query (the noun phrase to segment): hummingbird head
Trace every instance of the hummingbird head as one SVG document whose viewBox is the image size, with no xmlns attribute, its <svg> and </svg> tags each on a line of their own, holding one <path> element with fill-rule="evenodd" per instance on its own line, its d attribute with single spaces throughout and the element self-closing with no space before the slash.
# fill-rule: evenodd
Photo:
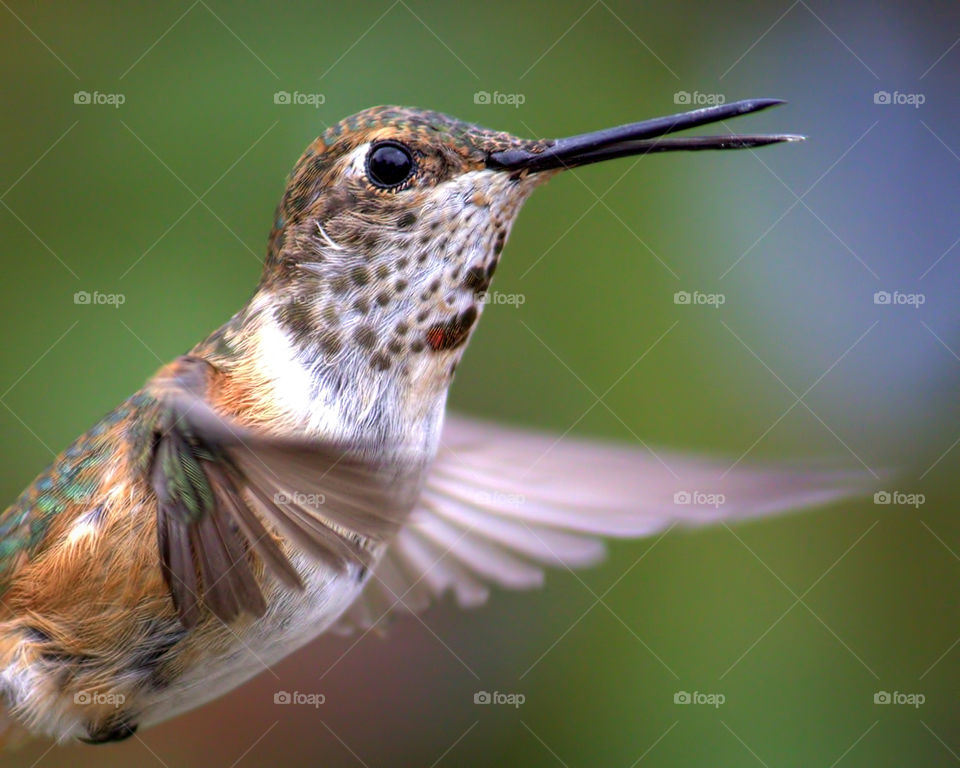
<svg viewBox="0 0 960 768">
<path fill-rule="evenodd" d="M 406 377 L 445 388 L 483 307 L 484 298 L 515 216 L 535 186 L 561 170 L 612 158 L 670 150 L 747 147 L 797 138 L 788 136 L 667 137 L 673 132 L 780 104 L 776 100 L 757 100 L 709 108 L 562 139 L 524 139 L 472 125 L 439 113 L 398 107 L 377 107 L 358 113 L 329 128 L 308 147 L 293 169 L 277 213 L 260 290 L 269 292 L 276 322 L 303 349 L 334 367 L 339 362 Z"/>
</svg>

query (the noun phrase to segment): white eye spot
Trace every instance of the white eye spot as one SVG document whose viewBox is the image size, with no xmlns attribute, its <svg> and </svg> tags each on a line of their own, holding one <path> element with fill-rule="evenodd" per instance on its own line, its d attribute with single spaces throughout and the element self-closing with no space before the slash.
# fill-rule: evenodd
<svg viewBox="0 0 960 768">
<path fill-rule="evenodd" d="M 355 149 L 346 158 L 347 162 L 346 167 L 348 171 L 357 176 L 363 176 L 366 172 L 366 160 L 370 147 L 370 142 L 366 142 Z"/>
</svg>

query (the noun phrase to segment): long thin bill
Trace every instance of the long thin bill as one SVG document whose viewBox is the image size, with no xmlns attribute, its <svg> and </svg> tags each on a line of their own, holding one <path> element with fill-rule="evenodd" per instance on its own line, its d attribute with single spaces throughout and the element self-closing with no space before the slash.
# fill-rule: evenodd
<svg viewBox="0 0 960 768">
<path fill-rule="evenodd" d="M 786 134 L 728 135 L 665 138 L 670 134 L 759 111 L 785 103 L 777 99 L 755 99 L 735 102 L 624 125 L 556 140 L 540 151 L 516 148 L 490 154 L 487 167 L 509 170 L 525 169 L 535 171 L 575 167 L 614 158 L 659 152 L 716 149 L 739 149 L 763 146 L 768 144 L 804 140 L 802 136 Z"/>
</svg>

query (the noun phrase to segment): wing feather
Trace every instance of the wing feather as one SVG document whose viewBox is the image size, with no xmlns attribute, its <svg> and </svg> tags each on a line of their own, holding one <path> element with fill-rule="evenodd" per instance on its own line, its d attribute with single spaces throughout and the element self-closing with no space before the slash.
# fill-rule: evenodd
<svg viewBox="0 0 960 768">
<path fill-rule="evenodd" d="M 860 473 L 828 470 L 812 466 L 748 466 L 712 459 L 651 452 L 647 448 L 552 436 L 449 416 L 443 430 L 441 449 L 430 471 L 418 505 L 378 566 L 360 599 L 342 619 L 337 630 L 347 632 L 381 623 L 386 613 L 399 610 L 421 610 L 448 592 L 465 608 L 485 602 L 490 584 L 513 590 L 540 586 L 546 567 L 579 568 L 599 562 L 605 551 L 603 537 L 631 538 L 652 535 L 676 524 L 690 526 L 759 517 L 836 501 L 865 491 L 873 478 Z M 416 600 L 388 601 L 387 593 L 401 595 L 413 585 Z"/>
<path fill-rule="evenodd" d="M 419 490 L 419 472 L 399 461 L 389 466 L 368 457 L 378 455 L 373 446 L 348 446 L 331 441 L 290 438 L 255 432 L 216 412 L 205 399 L 217 370 L 200 358 L 182 357 L 155 377 L 148 389 L 154 398 L 156 414 L 149 453 L 149 477 L 158 502 L 157 523 L 158 547 L 164 576 L 182 623 L 189 628 L 199 622 L 205 608 L 226 623 L 244 612 L 260 617 L 266 609 L 264 597 L 250 566 L 249 551 L 259 556 L 267 569 L 286 586 L 303 589 L 303 583 L 278 537 L 331 568 L 343 571 L 350 565 L 369 566 L 378 547 L 396 532 L 410 511 Z"/>
</svg>

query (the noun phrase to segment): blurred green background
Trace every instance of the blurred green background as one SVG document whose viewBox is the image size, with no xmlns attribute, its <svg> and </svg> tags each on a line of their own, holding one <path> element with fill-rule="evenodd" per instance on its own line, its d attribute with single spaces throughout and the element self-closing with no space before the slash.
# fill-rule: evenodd
<svg viewBox="0 0 960 768">
<path fill-rule="evenodd" d="M 953 2 L 629 2 L 618 0 L 456 4 L 405 0 L 365 3 L 31 3 L 1 2 L 0 302 L 4 326 L 0 371 L 0 492 L 10 501 L 60 449 L 152 373 L 229 317 L 251 294 L 285 175 L 303 147 L 330 123 L 379 102 L 422 106 L 523 135 L 560 136 L 684 109 L 683 100 L 777 96 L 790 106 L 745 119 L 742 128 L 807 133 L 807 143 L 756 152 L 656 156 L 568 173 L 536 193 L 518 220 L 493 287 L 525 296 L 522 306 L 491 306 L 460 369 L 452 393 L 452 407 L 508 422 L 620 439 L 747 459 L 816 457 L 866 473 L 896 470 L 876 487 L 925 494 L 920 508 L 858 501 L 795 517 L 616 545 L 605 565 L 578 575 L 554 572 L 542 594 L 497 594 L 487 608 L 465 615 L 445 605 L 360 642 L 323 638 L 225 698 L 122 744 L 104 747 L 31 745 L 4 760 L 11 765 L 315 766 L 954 765 L 959 754 L 960 604 L 958 351 L 960 139 L 960 8 Z M 324 693 L 322 708 L 276 706 L 277 690 Z M 723 293 L 721 309 L 674 304 L 675 291 Z M 523 693 L 522 707 L 476 706 L 477 690 Z M 721 707 L 674 704 L 677 691 L 724 694 Z M 878 691 L 924 694 L 922 707 L 874 704 Z M 922 307 L 874 304 L 876 291 L 923 295 Z M 77 291 L 123 295 L 121 307 L 74 304 Z M 278 91 L 323 95 L 319 106 L 274 103 Z M 522 105 L 475 103 L 479 91 L 522 95 Z M 123 95 L 123 105 L 75 103 L 77 92 Z"/>
</svg>

